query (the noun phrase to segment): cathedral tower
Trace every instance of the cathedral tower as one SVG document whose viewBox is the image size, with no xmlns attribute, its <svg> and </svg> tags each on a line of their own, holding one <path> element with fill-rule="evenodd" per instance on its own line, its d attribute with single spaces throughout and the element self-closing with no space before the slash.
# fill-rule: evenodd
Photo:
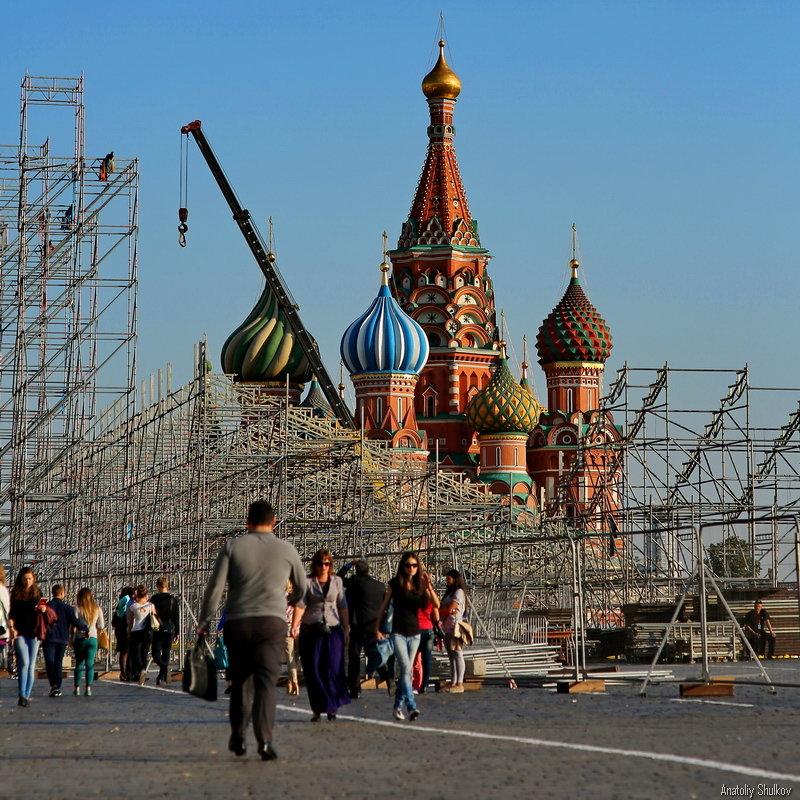
<svg viewBox="0 0 800 800">
<path fill-rule="evenodd" d="M 416 411 L 420 426 L 428 433 L 430 450 L 438 448 L 441 465 L 474 472 L 477 465 L 479 447 L 466 416 L 468 402 L 489 383 L 497 358 L 497 331 L 492 283 L 487 271 L 490 253 L 480 245 L 477 222 L 472 218 L 455 156 L 453 114 L 462 83 L 445 61 L 443 40 L 439 42 L 439 59 L 431 72 L 423 79 L 422 90 L 427 99 L 430 115 L 427 155 L 408 219 L 403 225 L 397 248 L 389 253 L 393 267 L 393 291 L 409 315 L 420 324 L 430 344 L 430 354 L 416 390 Z"/>
<path fill-rule="evenodd" d="M 578 278 L 579 262 L 574 257 L 570 263 L 571 277 L 566 293 L 541 325 L 537 338 L 539 360 L 547 379 L 548 412 L 541 415 L 529 438 L 528 459 L 529 471 L 543 500 L 542 508 L 551 514 L 575 517 L 585 529 L 599 531 L 613 529 L 618 503 L 615 474 L 609 474 L 615 447 L 620 440 L 620 429 L 614 424 L 610 414 L 600 412 L 600 387 L 605 363 L 612 346 L 610 330 L 584 292 Z M 587 518 L 588 508 L 594 509 Z"/>
<path fill-rule="evenodd" d="M 417 423 L 414 404 L 414 394 L 419 374 L 426 362 L 429 350 L 427 339 L 421 327 L 402 310 L 391 295 L 388 284 L 389 264 L 384 261 L 381 265 L 382 280 L 378 295 L 366 312 L 350 325 L 342 337 L 340 348 L 342 358 L 351 375 L 356 393 L 355 418 L 363 427 L 369 438 L 389 440 L 394 448 L 401 448 L 411 451 L 414 459 L 427 459 L 427 437 Z"/>
</svg>

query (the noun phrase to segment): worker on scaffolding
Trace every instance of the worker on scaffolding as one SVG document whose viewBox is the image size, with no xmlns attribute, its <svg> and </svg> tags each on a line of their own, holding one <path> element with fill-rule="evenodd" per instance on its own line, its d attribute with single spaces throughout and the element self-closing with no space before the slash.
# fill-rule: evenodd
<svg viewBox="0 0 800 800">
<path fill-rule="evenodd" d="M 764 609 L 762 601 L 758 598 L 754 604 L 754 608 L 745 615 L 743 629 L 755 653 L 760 657 L 764 657 L 766 649 L 768 659 L 774 658 L 776 638 L 769 613 Z"/>
</svg>

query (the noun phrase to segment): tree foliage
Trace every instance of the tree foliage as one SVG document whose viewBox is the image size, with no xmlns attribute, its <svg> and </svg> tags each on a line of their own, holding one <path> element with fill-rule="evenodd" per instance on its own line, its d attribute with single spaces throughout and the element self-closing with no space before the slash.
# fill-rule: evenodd
<svg viewBox="0 0 800 800">
<path fill-rule="evenodd" d="M 740 578 L 758 577 L 761 571 L 761 564 L 754 559 L 749 543 L 736 535 L 732 534 L 721 542 L 712 544 L 707 547 L 707 563 L 716 575 L 723 577 Z"/>
</svg>

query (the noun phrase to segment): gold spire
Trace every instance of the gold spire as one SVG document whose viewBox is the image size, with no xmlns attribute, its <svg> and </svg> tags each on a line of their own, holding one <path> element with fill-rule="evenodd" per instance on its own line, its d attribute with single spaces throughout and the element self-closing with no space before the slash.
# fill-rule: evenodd
<svg viewBox="0 0 800 800">
<path fill-rule="evenodd" d="M 440 39 L 439 44 L 440 53 L 435 66 L 425 77 L 422 82 L 422 91 L 428 99 L 440 98 L 445 99 L 456 99 L 460 93 L 462 85 L 460 80 L 446 62 L 444 54 L 445 41 Z"/>
<path fill-rule="evenodd" d="M 578 269 L 580 265 L 577 255 L 577 231 L 576 224 L 573 222 L 572 229 L 572 258 L 569 265 L 571 270 L 571 279 L 577 279 L 578 275 Z"/>
<path fill-rule="evenodd" d="M 523 360 L 521 366 L 521 381 L 527 381 L 527 370 L 528 366 L 527 355 L 527 335 L 523 335 Z"/>
<path fill-rule="evenodd" d="M 383 259 L 379 268 L 382 274 L 381 285 L 388 286 L 389 284 L 388 277 L 390 269 L 390 266 L 388 262 L 387 245 L 387 234 L 385 230 L 382 235 L 383 243 Z"/>
</svg>

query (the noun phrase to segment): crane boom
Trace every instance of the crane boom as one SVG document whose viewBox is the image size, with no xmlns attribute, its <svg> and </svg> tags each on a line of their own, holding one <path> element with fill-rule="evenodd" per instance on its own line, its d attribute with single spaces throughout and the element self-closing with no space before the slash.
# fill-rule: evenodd
<svg viewBox="0 0 800 800">
<path fill-rule="evenodd" d="M 298 307 L 277 267 L 274 254 L 268 251 L 260 234 L 252 220 L 249 211 L 242 207 L 202 129 L 201 122 L 197 120 L 181 127 L 181 133 L 193 136 L 232 213 L 235 220 L 287 320 L 290 328 L 302 348 L 326 398 L 341 424 L 346 427 L 355 428 L 355 421 L 350 411 L 337 391 L 323 363 L 316 342 L 303 325 L 298 312 Z"/>
</svg>

